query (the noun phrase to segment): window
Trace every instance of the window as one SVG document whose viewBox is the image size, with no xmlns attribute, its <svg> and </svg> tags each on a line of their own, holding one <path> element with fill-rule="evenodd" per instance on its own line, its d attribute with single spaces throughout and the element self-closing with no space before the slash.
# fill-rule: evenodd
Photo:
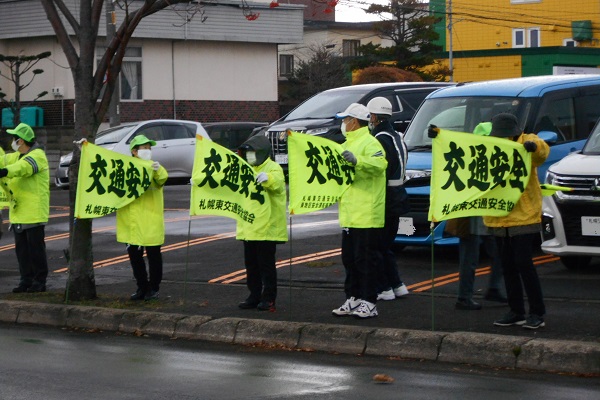
<svg viewBox="0 0 600 400">
<path fill-rule="evenodd" d="M 534 28 L 517 28 L 513 29 L 513 48 L 537 47 L 541 47 L 540 36 L 540 30 L 539 26 Z"/>
<path fill-rule="evenodd" d="M 287 55 L 281 54 L 279 57 L 279 76 L 282 77 L 288 77 L 292 75 L 294 67 L 293 62 L 293 55 Z"/>
<path fill-rule="evenodd" d="M 360 45 L 360 40 L 343 40 L 342 44 L 343 50 L 343 54 L 341 54 L 345 57 L 354 57 L 359 55 L 358 48 Z"/>
<path fill-rule="evenodd" d="M 139 47 L 128 47 L 122 62 L 119 82 L 120 86 L 120 100 L 142 100 L 142 49 Z M 96 52 L 97 56 L 97 62 L 99 62 L 104 54 L 106 48 L 97 48 Z M 99 96 L 102 98 L 104 92 L 103 88 Z"/>
<path fill-rule="evenodd" d="M 569 39 L 563 39 L 563 43 L 562 45 L 566 47 L 577 47 L 577 42 L 571 38 L 567 38 Z"/>
</svg>

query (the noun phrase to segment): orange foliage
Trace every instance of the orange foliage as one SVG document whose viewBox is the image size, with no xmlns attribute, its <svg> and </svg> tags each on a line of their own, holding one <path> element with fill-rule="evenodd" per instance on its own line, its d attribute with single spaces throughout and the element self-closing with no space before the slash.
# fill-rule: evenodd
<svg viewBox="0 0 600 400">
<path fill-rule="evenodd" d="M 392 82 L 419 82 L 423 79 L 416 73 L 399 69 L 394 67 L 380 66 L 374 66 L 365 68 L 356 72 L 353 78 L 353 84 L 381 83 Z"/>
</svg>

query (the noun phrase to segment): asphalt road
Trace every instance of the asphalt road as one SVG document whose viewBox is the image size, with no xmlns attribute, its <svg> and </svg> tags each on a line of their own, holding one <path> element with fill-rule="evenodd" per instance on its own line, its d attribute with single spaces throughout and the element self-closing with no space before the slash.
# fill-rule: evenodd
<svg viewBox="0 0 600 400">
<path fill-rule="evenodd" d="M 283 352 L 260 348 L 178 340 L 157 340 L 140 337 L 66 330 L 33 328 L 0 325 L 0 354 L 11 354 L 0 358 L 0 384 L 3 400 L 43 399 L 47 400 L 94 399 L 318 399 L 483 399 L 493 400 L 538 398 L 546 400 L 565 399 L 578 400 L 597 399 L 600 394 L 600 379 L 565 375 L 462 366 L 393 360 L 375 357 L 289 351 Z M 385 383 L 373 379 L 377 374 L 393 382 Z"/>
<path fill-rule="evenodd" d="M 166 242 L 163 247 L 164 273 L 160 302 L 152 304 L 140 304 L 127 301 L 135 286 L 124 246 L 115 241 L 114 215 L 94 220 L 93 239 L 96 281 L 100 304 L 113 306 L 224 317 L 263 318 L 280 320 L 334 323 L 440 331 L 467 331 L 560 339 L 600 341 L 600 263 L 597 259 L 589 270 L 576 272 L 565 269 L 556 258 L 539 253 L 535 257 L 547 305 L 546 327 L 533 332 L 516 327 L 504 328 L 493 327 L 492 322 L 507 311 L 506 305 L 483 301 L 484 308 L 479 311 L 460 311 L 454 309 L 457 286 L 458 254 L 455 248 L 436 248 L 433 257 L 429 248 L 409 247 L 397 253 L 401 274 L 411 293 L 408 298 L 378 303 L 380 317 L 365 321 L 331 316 L 331 311 L 344 301 L 343 289 L 344 269 L 339 255 L 341 237 L 336 208 L 290 218 L 291 240 L 277 249 L 279 290 L 276 313 L 261 313 L 254 310 L 238 310 L 237 303 L 246 297 L 242 244 L 235 240 L 235 221 L 226 218 L 207 216 L 189 218 L 189 185 L 166 186 L 165 192 Z M 68 265 L 63 251 L 68 245 L 68 192 L 54 189 L 51 194 L 51 218 L 46 230 L 46 240 L 51 273 L 48 282 L 49 293 L 38 295 L 25 294 L 13 295 L 10 291 L 19 281 L 12 234 L 5 232 L 0 242 L 0 299 L 57 301 L 64 292 Z M 475 285 L 476 299 L 481 299 L 485 291 L 489 273 L 488 260 L 482 259 Z"/>
</svg>

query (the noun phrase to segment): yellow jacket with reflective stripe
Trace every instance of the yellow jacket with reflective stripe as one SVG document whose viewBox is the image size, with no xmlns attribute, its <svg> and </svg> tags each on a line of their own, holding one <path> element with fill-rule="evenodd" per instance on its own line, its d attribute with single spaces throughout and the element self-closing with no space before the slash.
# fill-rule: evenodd
<svg viewBox="0 0 600 400">
<path fill-rule="evenodd" d="M 237 226 L 236 239 L 250 241 L 265 241 L 286 242 L 288 238 L 286 214 L 286 190 L 284 174 L 280 165 L 268 157 L 261 165 L 252 167 L 255 172 L 255 176 L 261 172 L 265 172 L 268 176 L 268 180 L 261 184 L 269 198 L 270 202 L 270 213 L 269 217 L 261 220 L 257 218 L 252 225 L 245 222 L 237 221 Z"/>
<path fill-rule="evenodd" d="M 522 143 L 529 141 L 536 143 L 537 147 L 536 151 L 532 153 L 532 165 L 530 178 L 524 191 L 513 209 L 507 216 L 501 217 L 495 217 L 483 216 L 485 226 L 497 228 L 520 226 L 535 224 L 541 222 L 542 208 L 542 196 L 537 173 L 537 167 L 545 161 L 549 154 L 550 149 L 546 142 L 534 134 L 522 134 L 516 142 Z"/>
<path fill-rule="evenodd" d="M 9 221 L 13 224 L 24 224 L 47 223 L 49 216 L 49 205 L 50 189 L 48 161 L 44 152 L 38 145 L 34 145 L 28 152 L 22 155 L 18 152 L 11 153 L 4 156 L 5 167 L 8 171 L 8 176 L 4 178 L 10 194 Z"/>
<path fill-rule="evenodd" d="M 341 197 L 339 205 L 339 221 L 342 228 L 379 228 L 384 226 L 386 190 L 387 181 L 386 176 L 387 163 L 384 150 L 379 141 L 371 135 L 366 126 L 357 130 L 347 133 L 346 141 L 341 145 L 347 150 L 353 153 L 357 159 L 354 178 L 353 182 Z"/>
<path fill-rule="evenodd" d="M 168 174 L 165 168 L 161 166 L 153 175 L 150 187 L 138 198 L 124 207 L 118 209 L 116 214 L 117 226 L 117 241 L 123 243 L 140 246 L 157 246 L 163 244 L 165 235 L 164 216 L 164 206 L 163 187 L 168 177 Z"/>
</svg>

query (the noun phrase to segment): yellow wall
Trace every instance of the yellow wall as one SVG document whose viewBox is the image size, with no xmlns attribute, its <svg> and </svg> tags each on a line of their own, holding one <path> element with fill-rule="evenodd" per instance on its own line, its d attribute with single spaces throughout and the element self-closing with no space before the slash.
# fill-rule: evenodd
<svg viewBox="0 0 600 400">
<path fill-rule="evenodd" d="M 591 20 L 593 31 L 600 29 L 600 0 L 541 0 L 529 3 L 511 4 L 511 0 L 452 0 L 453 28 L 453 51 L 468 50 L 501 49 L 512 48 L 512 28 L 540 28 L 540 43 L 542 47 L 551 46 L 562 46 L 564 39 L 572 38 L 571 21 Z M 579 46 L 600 46 L 598 43 L 588 41 L 578 43 Z M 595 32 L 594 37 L 600 38 L 600 34 Z M 449 48 L 449 36 L 447 36 L 447 48 Z"/>
<path fill-rule="evenodd" d="M 454 80 L 458 82 L 471 81 L 478 81 L 494 79 L 512 78 L 521 76 L 521 56 L 497 56 L 495 57 L 462 58 L 453 60 L 454 70 Z"/>
</svg>

